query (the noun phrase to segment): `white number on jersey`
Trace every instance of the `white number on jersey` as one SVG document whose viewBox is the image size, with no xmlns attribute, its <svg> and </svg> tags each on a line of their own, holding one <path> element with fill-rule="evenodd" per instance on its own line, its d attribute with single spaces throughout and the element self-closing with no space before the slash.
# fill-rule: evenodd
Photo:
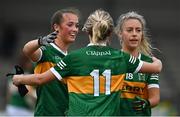
<svg viewBox="0 0 180 117">
<path fill-rule="evenodd" d="M 133 74 L 131 73 L 126 73 L 126 79 L 128 79 L 132 80 L 133 78 Z"/>
<path fill-rule="evenodd" d="M 90 73 L 90 74 L 94 80 L 94 96 L 99 96 L 100 90 L 100 85 L 99 87 L 100 82 L 99 84 L 100 80 L 99 75 L 99 71 L 100 70 L 96 69 L 94 70 Z M 112 90 L 110 90 L 111 76 L 111 70 L 105 70 L 102 74 L 104 77 L 106 82 L 105 85 L 105 94 L 108 95 L 112 92 L 109 92 Z"/>
</svg>

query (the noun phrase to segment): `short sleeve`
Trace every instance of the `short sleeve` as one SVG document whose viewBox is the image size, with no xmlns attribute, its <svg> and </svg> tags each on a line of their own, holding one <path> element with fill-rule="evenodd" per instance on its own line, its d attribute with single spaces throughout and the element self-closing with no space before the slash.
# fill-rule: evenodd
<svg viewBox="0 0 180 117">
<path fill-rule="evenodd" d="M 144 62 L 139 59 L 129 54 L 124 52 L 124 54 L 123 52 L 124 56 L 127 66 L 127 72 L 130 73 L 135 73 L 139 72 L 139 71 L 141 68 L 143 64 L 143 63 Z"/>
<path fill-rule="evenodd" d="M 150 74 L 148 81 L 148 88 L 159 88 L 159 74 Z"/>
<path fill-rule="evenodd" d="M 68 76 L 69 72 L 70 74 L 71 68 L 71 60 L 69 55 L 68 55 L 65 57 L 60 61 L 53 67 L 50 69 L 53 74 L 54 74 L 60 81 L 63 77 Z"/>
</svg>

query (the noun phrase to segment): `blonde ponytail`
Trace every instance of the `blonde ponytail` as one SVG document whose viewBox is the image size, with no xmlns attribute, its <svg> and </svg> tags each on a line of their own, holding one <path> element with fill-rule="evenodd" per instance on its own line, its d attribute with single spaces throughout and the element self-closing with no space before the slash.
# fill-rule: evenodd
<svg viewBox="0 0 180 117">
<path fill-rule="evenodd" d="M 92 43 L 96 44 L 98 43 L 105 42 L 111 34 L 113 31 L 114 25 L 113 20 L 109 13 L 101 9 L 99 9 L 97 10 L 89 16 L 82 30 L 83 31 L 88 32 L 91 38 Z"/>
</svg>

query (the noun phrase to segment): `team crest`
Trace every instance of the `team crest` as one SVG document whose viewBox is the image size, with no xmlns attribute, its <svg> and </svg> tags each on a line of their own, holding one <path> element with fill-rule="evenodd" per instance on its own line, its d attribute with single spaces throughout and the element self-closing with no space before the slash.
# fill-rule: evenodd
<svg viewBox="0 0 180 117">
<path fill-rule="evenodd" d="M 145 74 L 141 73 L 138 73 L 138 77 L 140 81 L 145 81 Z"/>
<path fill-rule="evenodd" d="M 61 59 L 61 57 L 57 56 L 53 57 L 55 58 L 55 61 L 59 62 Z"/>
</svg>

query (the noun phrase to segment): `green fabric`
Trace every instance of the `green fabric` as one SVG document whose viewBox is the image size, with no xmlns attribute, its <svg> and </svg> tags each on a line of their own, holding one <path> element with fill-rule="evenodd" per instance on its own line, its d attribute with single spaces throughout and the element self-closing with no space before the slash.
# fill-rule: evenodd
<svg viewBox="0 0 180 117">
<path fill-rule="evenodd" d="M 120 92 L 121 91 L 115 92 L 114 92 L 107 96 L 107 95 L 102 94 L 99 96 L 95 98 L 93 95 L 87 94 L 80 94 L 78 95 L 74 93 L 69 93 L 70 97 L 69 108 L 70 106 L 68 113 L 69 116 L 98 116 L 96 115 L 105 116 L 111 116 L 109 115 L 118 116 L 119 114 L 119 105 L 118 105 L 120 102 L 119 98 Z"/>
<path fill-rule="evenodd" d="M 53 115 L 60 116 L 64 116 L 66 111 L 68 107 L 68 99 L 67 86 L 63 83 L 59 81 L 57 79 L 48 83 L 37 87 L 36 91 L 37 93 L 37 100 L 35 108 L 35 112 L 34 115 L 37 116 L 48 116 Z M 54 44 L 50 44 L 46 46 L 43 46 L 41 49 L 43 53 L 42 56 L 41 60 L 37 63 L 37 65 L 43 63 L 49 63 L 49 66 L 51 66 L 51 63 L 55 63 L 54 64 L 61 60 L 65 55 L 54 47 L 58 47 Z M 47 67 L 42 65 L 42 68 Z M 40 71 L 40 73 L 43 72 L 45 71 Z M 48 69 L 50 68 L 45 68 Z"/>
<path fill-rule="evenodd" d="M 142 98 L 147 99 L 148 97 L 147 91 L 148 85 L 152 85 L 153 84 L 159 85 L 159 78 L 157 74 L 145 74 L 139 73 L 133 74 L 131 73 L 127 73 L 125 79 L 125 83 L 124 83 L 122 92 L 121 96 L 122 97 L 122 95 L 125 95 L 125 93 L 129 95 L 140 96 Z M 151 112 L 151 108 L 148 108 L 147 111 L 140 113 L 137 114 L 133 107 L 132 102 L 133 104 L 133 98 L 125 97 L 121 98 L 120 108 L 120 112 L 122 116 L 136 116 L 141 115 L 148 116 L 152 114 L 150 113 L 149 115 L 149 112 Z M 140 59 L 144 61 L 151 62 L 152 62 L 152 58 L 149 57 L 144 55 L 145 54 L 140 54 Z"/>
<path fill-rule="evenodd" d="M 119 97 L 120 93 L 118 88 L 118 91 L 110 92 L 110 94 L 100 93 L 99 96 L 95 96 L 96 92 L 94 88 L 94 92 L 91 93 L 93 94 L 84 94 L 81 88 L 77 89 L 76 84 L 71 84 L 71 80 L 76 81 L 80 77 L 85 80 L 80 81 L 82 88 L 86 87 L 87 90 L 90 87 L 96 87 L 103 86 L 99 88 L 101 88 L 106 86 L 106 82 L 104 85 L 100 80 L 100 83 L 96 84 L 94 80 L 98 80 L 94 78 L 99 78 L 99 75 L 103 77 L 109 74 L 105 74 L 102 76 L 101 74 L 110 72 L 112 77 L 118 75 L 122 75 L 125 73 L 130 72 L 134 72 L 138 66 L 139 64 L 139 60 L 134 59 L 133 63 L 129 61 L 132 56 L 130 56 L 130 55 L 110 47 L 100 46 L 89 46 L 73 52 L 65 57 L 64 57 L 63 61 L 60 62 L 54 67 L 55 71 L 52 70 L 53 74 L 57 73 L 62 77 L 67 80 L 68 87 L 69 93 L 69 108 L 68 115 L 86 116 L 90 115 L 99 116 L 112 116 L 119 115 L 119 111 L 116 110 L 119 109 L 120 98 Z M 72 87 L 73 90 L 73 88 L 80 92 L 80 93 L 69 92 Z M 116 83 L 116 81 L 114 81 L 115 87 L 117 87 L 121 84 Z M 97 75 L 97 77 L 92 77 L 92 75 Z M 90 78 L 93 78 L 92 83 L 90 79 Z M 72 86 L 70 89 L 69 85 L 73 85 Z M 110 85 L 110 87 L 114 87 L 111 84 Z M 91 82 L 87 82 L 88 79 Z M 106 71 L 106 70 L 110 70 L 111 71 Z M 108 80 L 111 80 L 111 76 L 110 79 Z M 95 74 L 90 74 L 93 73 Z M 124 78 L 123 76 L 122 79 Z M 79 83 L 78 81 L 76 82 Z"/>
<path fill-rule="evenodd" d="M 110 47 L 92 46 L 88 46 L 88 47 L 80 49 L 80 50 L 72 52 L 66 56 L 63 60 L 67 65 L 68 66 L 63 69 L 63 72 L 60 71 L 62 71 L 58 66 L 58 65 L 54 67 L 60 73 L 62 77 L 74 75 L 79 76 L 89 75 L 90 72 L 95 69 L 99 69 L 100 71 L 100 75 L 105 69 L 109 69 L 113 70 L 111 71 L 113 75 L 122 74 L 129 72 L 135 72 L 136 69 L 139 64 L 139 60 L 137 58 L 134 63 L 130 63 L 129 60 L 132 57 L 128 54 L 112 48 Z"/>
</svg>

